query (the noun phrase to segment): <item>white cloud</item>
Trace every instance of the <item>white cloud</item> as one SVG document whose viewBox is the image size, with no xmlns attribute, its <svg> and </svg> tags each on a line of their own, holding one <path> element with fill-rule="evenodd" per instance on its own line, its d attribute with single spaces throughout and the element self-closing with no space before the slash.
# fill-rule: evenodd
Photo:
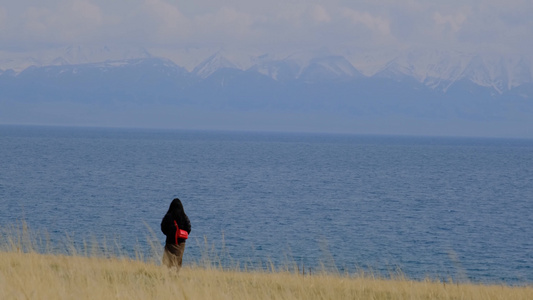
<svg viewBox="0 0 533 300">
<path fill-rule="evenodd" d="M 160 22 L 161 25 L 167 27 L 171 29 L 176 29 L 183 25 L 187 23 L 187 19 L 181 12 L 178 8 L 170 4 L 160 0 L 146 0 L 145 3 L 146 8 L 151 12 L 153 17 Z"/>
<path fill-rule="evenodd" d="M 435 12 L 433 18 L 434 19 L 436 24 L 439 25 L 445 25 L 449 26 L 452 30 L 454 32 L 458 32 L 461 28 L 462 25 L 466 19 L 466 14 L 460 13 L 458 13 L 454 15 L 444 15 L 439 12 Z"/>
<path fill-rule="evenodd" d="M 359 1 L 341 0 L 328 1 L 320 0 L 228 0 L 224 1 L 206 0 L 132 0 L 124 1 L 84 0 L 14 1 L 0 0 L 0 47 L 21 45 L 32 48 L 45 44 L 94 43 L 121 43 L 147 47 L 201 45 L 257 46 L 296 47 L 351 45 L 363 45 L 367 48 L 377 47 L 444 46 L 455 49 L 468 48 L 511 48 L 526 52 L 532 48 L 533 24 L 533 1 L 525 0 L 502 1 L 498 0 L 477 1 L 471 0 L 430 1 L 420 0 L 401 1 L 385 0 L 363 0 Z"/>
<path fill-rule="evenodd" d="M 16 40 L 11 42 L 34 43 L 52 43 L 81 42 L 95 37 L 102 28 L 103 22 L 103 13 L 98 6 L 88 1 L 75 0 L 66 2 L 58 3 L 58 5 L 49 7 L 41 4 L 18 8 L 18 13 L 19 14 L 11 14 L 17 9 L 12 7 L 8 10 L 4 9 L 7 15 L 4 20 L 8 23 L 5 26 L 9 32 L 2 37 Z"/>
<path fill-rule="evenodd" d="M 31 7 L 27 9 L 24 17 L 25 21 L 24 28 L 27 34 L 31 36 L 41 36 L 47 34 L 47 29 L 50 25 L 53 19 L 52 14 L 53 12 L 45 8 Z"/>
<path fill-rule="evenodd" d="M 344 16 L 348 18 L 352 23 L 357 24 L 362 24 L 376 33 L 383 35 L 390 35 L 390 21 L 386 20 L 386 19 L 379 16 L 374 16 L 367 12 L 362 12 L 347 8 L 343 12 Z"/>
<path fill-rule="evenodd" d="M 329 22 L 331 21 L 331 17 L 324 7 L 323 7 L 320 5 L 313 5 L 311 9 L 311 13 L 312 17 L 315 21 L 320 23 L 325 22 Z"/>
<path fill-rule="evenodd" d="M 253 17 L 250 15 L 234 8 L 223 7 L 215 12 L 202 15 L 195 18 L 193 24 L 200 32 L 198 32 L 202 38 L 220 40 L 218 39 L 230 38 L 232 42 L 236 39 L 247 38 L 251 38 L 251 27 L 253 23 Z"/>
<path fill-rule="evenodd" d="M 177 39 L 185 37 L 189 34 L 190 21 L 177 7 L 162 0 L 146 0 L 142 10 L 129 22 L 141 21 L 141 22 L 147 19 L 151 22 L 147 22 L 143 25 L 149 27 L 146 29 L 152 30 L 152 36 L 150 40 L 155 38 L 154 42 L 162 42 L 169 39 Z M 153 28 L 149 28 L 152 23 Z"/>
</svg>

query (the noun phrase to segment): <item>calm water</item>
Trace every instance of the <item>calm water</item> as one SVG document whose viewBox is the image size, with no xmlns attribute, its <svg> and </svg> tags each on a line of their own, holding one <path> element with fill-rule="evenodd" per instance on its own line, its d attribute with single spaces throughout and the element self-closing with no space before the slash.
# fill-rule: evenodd
<svg viewBox="0 0 533 300">
<path fill-rule="evenodd" d="M 117 242 L 130 254 L 136 247 L 149 248 L 147 240 L 155 238 L 162 248 L 164 237 L 159 230 L 160 221 L 173 197 L 181 197 L 193 227 L 184 258 L 188 262 L 197 261 L 205 250 L 204 237 L 225 262 L 255 265 L 271 261 L 278 265 L 290 261 L 314 269 L 321 264 L 351 273 L 361 269 L 386 274 L 400 269 L 410 278 L 451 278 L 476 282 L 521 284 L 533 282 L 533 141 L 516 140 L 347 136 L 323 135 L 246 133 L 0 126 L 0 226 L 8 226 L 24 220 L 34 229 L 47 230 L 52 241 L 64 239 L 68 235 L 73 242 L 108 239 Z"/>
</svg>

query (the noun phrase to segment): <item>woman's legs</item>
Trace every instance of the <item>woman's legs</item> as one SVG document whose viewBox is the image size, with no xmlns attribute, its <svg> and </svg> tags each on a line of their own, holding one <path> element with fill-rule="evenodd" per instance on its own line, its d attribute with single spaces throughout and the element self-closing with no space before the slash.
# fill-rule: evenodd
<svg viewBox="0 0 533 300">
<path fill-rule="evenodd" d="M 163 258 L 163 264 L 169 267 L 175 267 L 179 269 L 182 265 L 183 256 L 185 248 L 185 242 L 183 242 L 177 245 L 175 244 L 166 244 L 165 247 Z"/>
</svg>

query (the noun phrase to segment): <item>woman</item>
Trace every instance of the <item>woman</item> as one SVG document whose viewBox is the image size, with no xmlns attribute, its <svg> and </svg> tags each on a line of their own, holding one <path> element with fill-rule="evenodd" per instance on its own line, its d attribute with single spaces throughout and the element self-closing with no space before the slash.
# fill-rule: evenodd
<svg viewBox="0 0 533 300">
<path fill-rule="evenodd" d="M 178 237 L 177 232 L 178 228 L 184 230 L 189 234 L 191 230 L 191 225 L 188 216 L 185 214 L 183 206 L 181 202 L 177 197 L 171 203 L 169 208 L 161 223 L 161 230 L 166 236 L 165 248 L 163 258 L 163 264 L 171 268 L 174 267 L 178 270 L 182 265 L 182 260 L 185 247 L 185 243 L 186 239 Z"/>
</svg>

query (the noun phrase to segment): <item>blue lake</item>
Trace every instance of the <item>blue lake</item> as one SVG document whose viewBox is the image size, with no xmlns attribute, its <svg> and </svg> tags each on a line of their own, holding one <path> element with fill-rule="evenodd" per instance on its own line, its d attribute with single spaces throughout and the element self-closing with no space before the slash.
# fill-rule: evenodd
<svg viewBox="0 0 533 300">
<path fill-rule="evenodd" d="M 533 140 L 420 137 L 405 137 L 223 132 L 14 126 L 0 126 L 0 226 L 7 227 L 23 220 L 34 230 L 47 232 L 52 242 L 67 239 L 76 244 L 94 240 L 107 240 L 133 255 L 135 250 L 149 251 L 150 240 L 163 247 L 164 237 L 158 227 L 173 197 L 181 198 L 193 226 L 184 257 L 185 263 L 196 262 L 211 246 L 224 264 L 262 266 L 270 262 L 280 266 L 290 261 L 311 270 L 324 266 L 344 272 L 369 271 L 385 275 L 400 270 L 409 278 L 420 279 L 427 277 L 489 283 L 533 283 Z"/>
</svg>

